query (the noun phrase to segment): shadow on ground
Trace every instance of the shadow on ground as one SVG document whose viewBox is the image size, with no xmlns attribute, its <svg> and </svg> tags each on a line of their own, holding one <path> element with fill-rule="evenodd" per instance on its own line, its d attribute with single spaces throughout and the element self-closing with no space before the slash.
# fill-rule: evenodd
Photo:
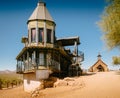
<svg viewBox="0 0 120 98">
<path fill-rule="evenodd" d="M 86 72 L 88 73 L 83 73 L 82 76 L 88 76 L 95 75 L 97 73 L 91 72 Z"/>
</svg>

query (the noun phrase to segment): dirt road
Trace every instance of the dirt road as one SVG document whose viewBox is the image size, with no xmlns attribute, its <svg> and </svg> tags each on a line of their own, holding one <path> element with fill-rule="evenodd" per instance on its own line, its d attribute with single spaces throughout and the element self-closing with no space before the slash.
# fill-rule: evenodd
<svg viewBox="0 0 120 98">
<path fill-rule="evenodd" d="M 81 88 L 74 88 L 73 90 L 73 87 L 63 87 L 45 90 L 44 91 L 43 93 L 47 96 L 45 98 L 73 98 L 120 98 L 120 74 L 116 74 L 116 72 L 99 72 L 101 73 L 97 73 L 93 75 L 82 76 L 78 78 L 84 82 L 84 86 Z"/>
<path fill-rule="evenodd" d="M 48 88 L 41 91 L 41 96 L 40 94 L 39 98 L 120 98 L 120 73 L 116 74 L 116 72 L 102 72 L 92 75 L 88 75 L 79 77 L 78 80 L 82 81 L 83 82 L 83 86 L 81 87 L 77 87 L 65 86 L 54 88 Z M 16 88 L 7 90 L 1 90 L 0 93 L 0 98 L 30 98 L 30 94 L 24 92 L 22 87 L 20 87 Z"/>
<path fill-rule="evenodd" d="M 116 74 L 116 72 L 105 72 L 101 73 L 102 72 L 98 73 L 95 75 L 90 76 L 86 78 L 84 77 L 83 77 L 85 81 L 86 86 L 82 89 L 75 92 L 75 96 L 78 97 L 76 96 L 82 96 L 82 98 L 120 98 L 120 74 Z M 79 92 L 79 95 L 78 94 Z"/>
</svg>

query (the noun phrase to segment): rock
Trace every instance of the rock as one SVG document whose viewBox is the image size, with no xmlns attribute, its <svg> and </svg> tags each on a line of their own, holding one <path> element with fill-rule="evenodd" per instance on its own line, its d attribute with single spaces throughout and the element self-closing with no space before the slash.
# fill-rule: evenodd
<svg viewBox="0 0 120 98">
<path fill-rule="evenodd" d="M 58 81 L 54 83 L 54 87 L 63 86 L 67 86 L 68 85 L 67 81 L 62 80 L 58 80 Z"/>
<path fill-rule="evenodd" d="M 34 98 L 38 97 L 40 94 L 40 88 L 36 88 L 35 90 L 31 92 L 31 97 Z"/>
<path fill-rule="evenodd" d="M 40 86 L 41 87 L 36 89 L 42 90 L 40 89 L 44 89 L 44 80 L 39 81 L 41 82 Z"/>
<path fill-rule="evenodd" d="M 65 78 L 62 80 L 58 80 L 54 83 L 54 87 L 65 86 L 72 86 L 83 87 L 84 85 L 84 81 L 83 83 L 80 79 L 76 78 L 72 78 L 68 77 L 66 78 Z"/>
<path fill-rule="evenodd" d="M 75 79 L 73 78 L 68 77 L 63 79 L 66 81 L 75 81 Z"/>
<path fill-rule="evenodd" d="M 68 81 L 68 86 L 73 86 L 75 83 L 75 81 Z"/>
</svg>

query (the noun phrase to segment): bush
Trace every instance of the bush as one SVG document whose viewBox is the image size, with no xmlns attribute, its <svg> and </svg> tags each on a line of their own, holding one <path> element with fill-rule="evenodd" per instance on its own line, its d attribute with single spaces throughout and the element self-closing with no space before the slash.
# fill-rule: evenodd
<svg viewBox="0 0 120 98">
<path fill-rule="evenodd" d="M 21 79 L 15 76 L 13 76 L 6 74 L 8 75 L 2 74 L 4 75 L 0 75 L 0 89 L 5 88 L 13 87 L 14 86 L 21 85 L 23 82 L 22 77 Z"/>
</svg>

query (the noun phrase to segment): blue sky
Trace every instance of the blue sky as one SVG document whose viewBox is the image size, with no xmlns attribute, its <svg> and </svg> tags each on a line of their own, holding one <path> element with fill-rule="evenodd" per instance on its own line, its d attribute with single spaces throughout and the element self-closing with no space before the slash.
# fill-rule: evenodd
<svg viewBox="0 0 120 98">
<path fill-rule="evenodd" d="M 103 11 L 106 4 L 104 0 L 43 0 L 47 3 L 47 8 L 56 23 L 56 37 L 60 38 L 63 37 L 75 36 L 79 36 L 80 38 L 81 45 L 79 46 L 79 50 L 84 52 L 85 55 L 85 59 L 82 63 L 82 68 L 86 69 L 93 65 L 97 60 L 97 56 L 99 52 L 101 53 L 103 61 L 107 64 L 110 69 L 115 69 L 120 67 L 113 67 L 111 63 L 112 63 L 112 56 L 117 55 L 119 55 L 119 51 L 116 49 L 109 51 L 105 48 L 105 44 L 104 43 L 101 39 L 102 35 L 102 31 L 100 29 L 96 24 L 100 19 L 100 16 Z M 30 16 L 37 5 L 38 0 L 1 0 L 0 3 L 0 70 L 10 69 L 11 70 L 15 70 L 16 68 L 16 57 L 23 47 L 23 45 L 21 41 L 22 36 L 27 36 L 27 21 Z"/>
</svg>

